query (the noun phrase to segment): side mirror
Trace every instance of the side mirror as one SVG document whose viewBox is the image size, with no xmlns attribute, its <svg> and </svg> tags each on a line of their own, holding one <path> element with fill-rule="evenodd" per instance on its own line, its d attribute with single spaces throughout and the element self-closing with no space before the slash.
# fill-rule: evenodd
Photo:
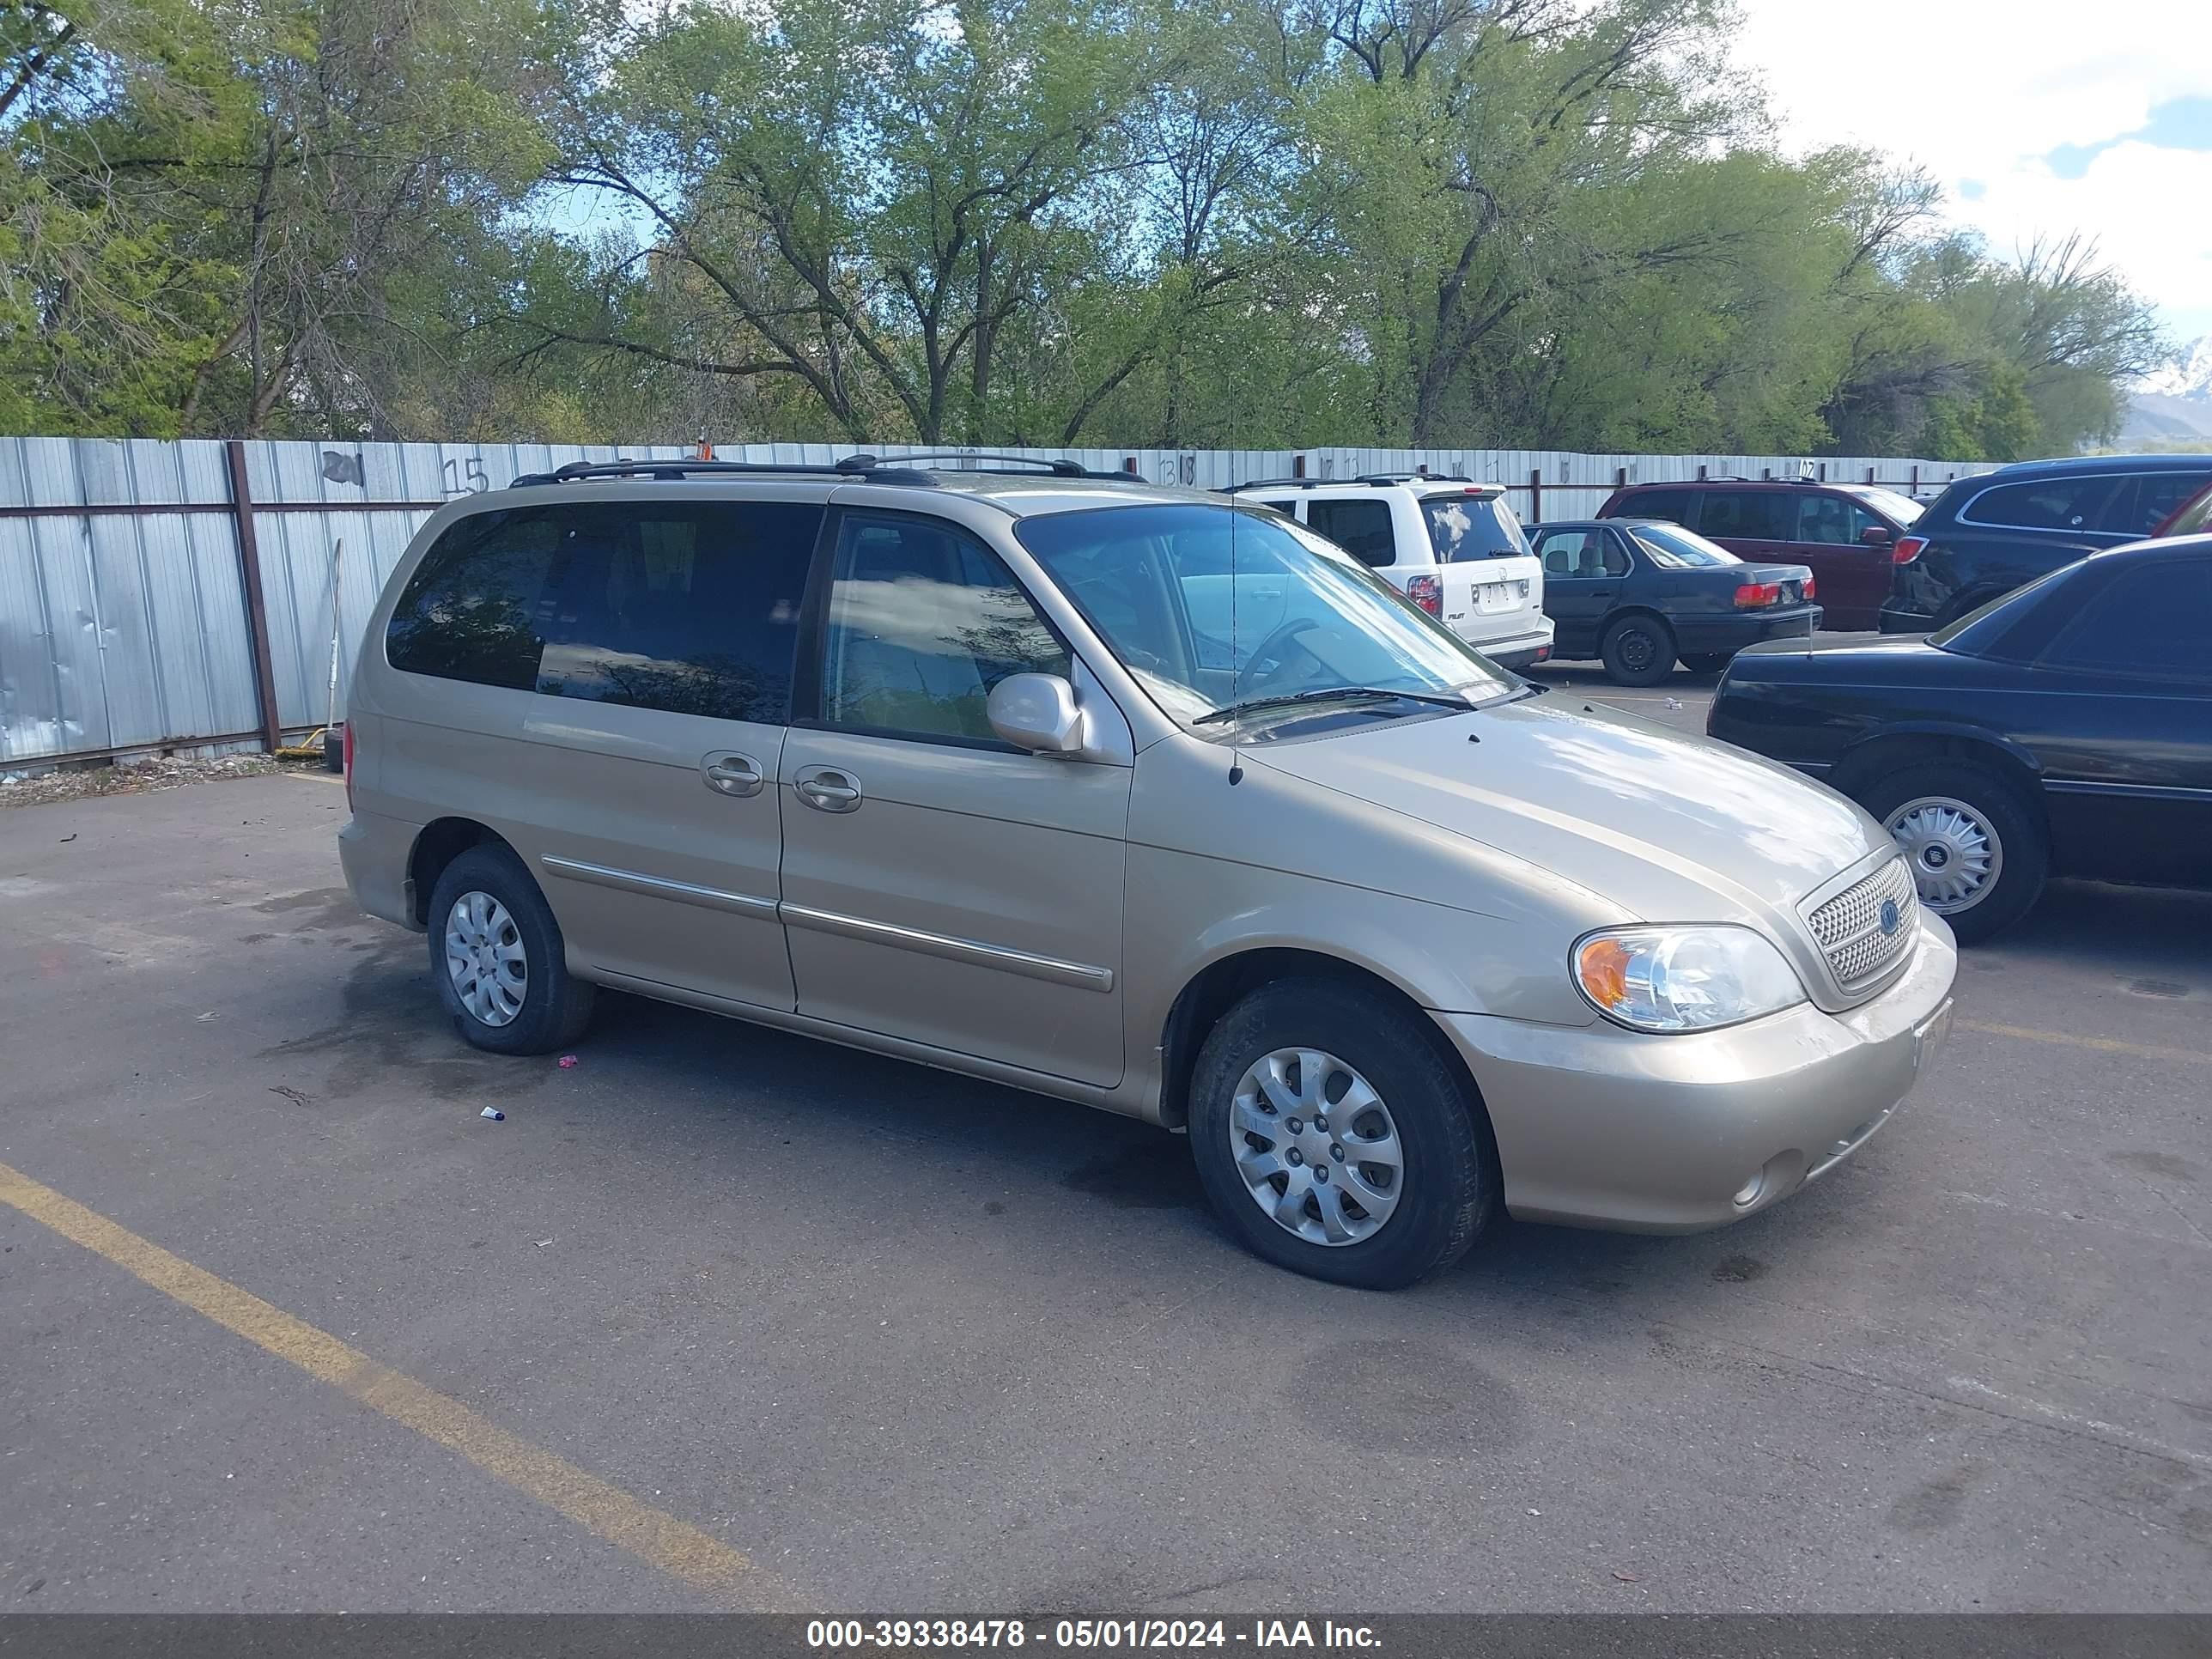
<svg viewBox="0 0 2212 1659">
<path fill-rule="evenodd" d="M 1073 755 L 1085 748 L 1085 720 L 1070 683 L 1059 676 L 1034 672 L 1010 675 L 991 688 L 987 702 L 987 716 L 993 731 L 1005 741 L 1031 752 L 1054 756 Z"/>
<path fill-rule="evenodd" d="M 1861 532 L 1859 538 L 1861 543 L 1870 547 L 1884 547 L 1891 545 L 1895 538 L 1895 532 L 1887 525 L 1875 525 L 1869 526 Z"/>
</svg>

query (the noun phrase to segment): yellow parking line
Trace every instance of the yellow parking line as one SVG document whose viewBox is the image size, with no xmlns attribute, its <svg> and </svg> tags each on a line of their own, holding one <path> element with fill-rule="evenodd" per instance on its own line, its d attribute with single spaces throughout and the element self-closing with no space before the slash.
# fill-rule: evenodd
<svg viewBox="0 0 2212 1659">
<path fill-rule="evenodd" d="M 427 1438 L 457 1453 L 480 1469 L 673 1577 L 728 1606 L 765 1611 L 804 1611 L 797 1594 L 719 1540 L 496 1426 L 468 1407 L 378 1363 L 341 1340 L 161 1248 L 4 1164 L 0 1164 L 0 1201 L 122 1268 L 165 1295 Z"/>
<path fill-rule="evenodd" d="M 2176 1047 L 2131 1042 L 2121 1040 L 2088 1036 L 2044 1029 L 1961 1019 L 1954 1023 L 1958 1030 L 2143 1058 L 2198 1064 L 2212 1064 L 2212 1054 Z"/>
</svg>

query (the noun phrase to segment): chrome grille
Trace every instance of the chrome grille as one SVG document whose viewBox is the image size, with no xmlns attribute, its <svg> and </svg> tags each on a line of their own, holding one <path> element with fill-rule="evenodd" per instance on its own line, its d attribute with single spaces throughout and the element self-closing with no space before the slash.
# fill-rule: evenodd
<svg viewBox="0 0 2212 1659">
<path fill-rule="evenodd" d="M 1904 860 L 1896 860 L 1813 909 L 1808 918 L 1815 939 L 1840 985 L 1849 988 L 1879 974 L 1908 948 L 1916 934 L 1917 901 L 1913 879 Z M 1886 934 L 1881 926 L 1884 906 L 1893 902 L 1898 921 L 1893 930 Z"/>
</svg>

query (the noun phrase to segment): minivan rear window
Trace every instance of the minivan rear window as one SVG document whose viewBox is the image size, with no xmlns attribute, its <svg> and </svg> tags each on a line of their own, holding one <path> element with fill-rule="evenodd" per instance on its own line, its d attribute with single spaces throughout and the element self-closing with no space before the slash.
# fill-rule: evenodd
<svg viewBox="0 0 2212 1659">
<path fill-rule="evenodd" d="M 1422 498 L 1422 510 L 1436 558 L 1439 563 L 1490 558 L 1529 556 L 1533 551 L 1524 530 L 1502 496 L 1483 496 L 1459 491 Z"/>
<path fill-rule="evenodd" d="M 386 637 L 386 660 L 403 672 L 559 696 L 732 720 L 781 722 L 788 718 L 792 672 L 805 574 L 824 509 L 801 502 L 627 502 L 526 508 L 473 515 L 452 526 L 424 557 L 398 601 Z"/>
</svg>

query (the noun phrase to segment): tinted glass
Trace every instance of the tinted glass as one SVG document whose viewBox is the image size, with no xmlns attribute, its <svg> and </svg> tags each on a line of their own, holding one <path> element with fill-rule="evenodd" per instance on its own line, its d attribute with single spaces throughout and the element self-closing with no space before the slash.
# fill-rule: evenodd
<svg viewBox="0 0 2212 1659">
<path fill-rule="evenodd" d="M 1630 532 L 1657 563 L 1674 568 L 1697 568 L 1740 565 L 1742 562 L 1734 555 L 1693 532 L 1669 526 L 1638 526 Z"/>
<path fill-rule="evenodd" d="M 449 528 L 422 559 L 396 605 L 385 642 L 389 663 L 402 671 L 479 684 L 528 691 L 536 683 L 546 625 L 556 612 L 570 555 L 559 508 L 473 514 Z"/>
<path fill-rule="evenodd" d="M 823 672 L 823 718 L 827 725 L 908 735 L 997 741 L 986 715 L 988 690 L 1008 675 L 1030 672 L 1068 675 L 1068 653 L 1001 561 L 983 546 L 944 522 L 847 516 L 841 531 L 832 572 Z"/>
<path fill-rule="evenodd" d="M 545 694 L 725 719 L 781 723 L 788 718 L 791 676 L 807 567 L 823 512 L 819 506 L 795 503 L 669 505 L 640 503 L 572 509 L 566 537 L 574 551 L 560 610 L 549 626 L 537 687 Z"/>
<path fill-rule="evenodd" d="M 1370 568 L 1388 567 L 1396 562 L 1391 509 L 1388 501 L 1372 500 L 1311 501 L 1308 508 L 1308 523 L 1314 531 L 1340 546 Z"/>
<path fill-rule="evenodd" d="M 1762 490 L 1706 489 L 1697 527 L 1701 534 L 1717 539 L 1789 540 L 1796 507 L 1796 496 L 1787 489 Z"/>
<path fill-rule="evenodd" d="M 2197 682 L 2212 678 L 2212 558 L 2141 563 L 2117 573 L 2058 633 L 2038 659 L 2047 665 L 2148 678 L 2185 678 Z"/>
<path fill-rule="evenodd" d="M 397 605 L 386 646 L 392 665 L 409 672 L 557 696 L 727 719 L 780 722 L 787 718 L 799 605 L 822 508 L 804 504 L 605 504 L 478 514 L 453 527 L 425 558 Z"/>
<path fill-rule="evenodd" d="M 1509 691 L 1517 684 L 1381 580 L 1301 529 L 1275 518 L 1219 505 L 1142 505 L 1037 516 L 1021 520 L 1015 533 L 1168 714 L 1190 724 L 1239 699 L 1355 685 L 1432 694 L 1460 692 L 1478 699 Z"/>
<path fill-rule="evenodd" d="M 1960 514 L 1960 522 L 2008 527 L 2047 530 L 2076 530 L 2094 525 L 2099 510 L 2113 489 L 2115 479 L 2110 475 L 2077 476 L 1996 486 L 1966 501 Z"/>
<path fill-rule="evenodd" d="M 1423 498 L 1423 514 L 1437 562 L 1523 556 L 1532 551 L 1526 533 L 1502 496 L 1481 497 L 1462 492 Z"/>
<path fill-rule="evenodd" d="M 1866 508 L 1837 495 L 1814 493 L 1800 499 L 1797 528 L 1794 541 L 1822 545 L 1856 545 L 1863 531 L 1882 526 L 1882 521 Z"/>
<path fill-rule="evenodd" d="M 1660 519 L 1686 526 L 1693 521 L 1692 509 L 1698 493 L 1692 489 L 1632 491 L 1609 516 Z"/>
<path fill-rule="evenodd" d="M 2212 478 L 2204 472 L 2143 473 L 2124 479 L 2100 514 L 2100 529 L 2134 538 L 2147 538 Z"/>
</svg>

